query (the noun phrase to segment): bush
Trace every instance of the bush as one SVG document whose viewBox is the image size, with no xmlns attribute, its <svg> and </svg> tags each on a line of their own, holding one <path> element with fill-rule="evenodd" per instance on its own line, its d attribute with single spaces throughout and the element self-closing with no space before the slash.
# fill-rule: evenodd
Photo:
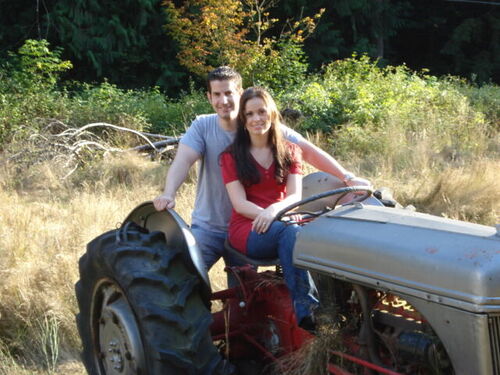
<svg viewBox="0 0 500 375">
<path fill-rule="evenodd" d="M 30 124 L 41 118 L 53 118 L 65 113 L 65 94 L 57 91 L 57 85 L 60 73 L 72 67 L 71 62 L 60 60 L 61 51 L 57 49 L 50 51 L 48 42 L 44 40 L 26 40 L 25 44 L 15 53 L 9 53 L 9 59 L 0 68 L 0 149 L 3 143 L 7 142 L 16 134 L 22 137 L 30 134 Z"/>
<path fill-rule="evenodd" d="M 490 126 L 493 132 L 498 132 L 500 129 L 500 86 L 492 84 L 486 84 L 479 86 L 468 84 L 462 80 L 457 80 L 455 79 L 451 81 L 461 93 L 467 97 L 472 107 L 478 111 L 484 114 L 486 120 Z"/>
<path fill-rule="evenodd" d="M 463 93 L 465 89 L 459 89 L 456 83 L 446 78 L 441 79 L 428 75 L 424 72 L 413 72 L 404 66 L 382 68 L 365 56 L 353 56 L 352 58 L 336 61 L 325 67 L 322 73 L 312 76 L 308 82 L 296 87 L 288 93 L 279 98 L 284 106 L 299 109 L 304 116 L 301 126 L 305 130 L 328 132 L 335 136 L 329 141 L 336 154 L 346 158 L 356 155 L 366 158 L 397 156 L 412 148 L 417 143 L 425 142 L 428 151 L 438 154 L 451 150 L 457 155 L 483 153 L 488 146 L 486 132 L 487 124 L 486 115 L 491 115 L 480 110 L 480 100 L 476 98 L 476 104 L 471 106 L 471 99 Z M 400 161 L 408 163 L 407 154 Z"/>
<path fill-rule="evenodd" d="M 213 110 L 207 99 L 205 91 L 199 90 L 195 90 L 193 87 L 189 92 L 184 94 L 178 99 L 172 99 L 166 100 L 165 108 L 157 122 L 152 123 L 151 130 L 152 132 L 172 135 L 179 135 L 185 131 L 195 117 L 200 114 L 213 112 Z"/>
</svg>

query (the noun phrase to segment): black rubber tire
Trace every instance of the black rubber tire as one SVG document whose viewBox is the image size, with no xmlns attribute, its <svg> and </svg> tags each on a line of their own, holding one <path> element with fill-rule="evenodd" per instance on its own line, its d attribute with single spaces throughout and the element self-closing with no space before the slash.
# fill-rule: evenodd
<svg viewBox="0 0 500 375">
<path fill-rule="evenodd" d="M 169 375 L 192 375 L 233 374 L 233 367 L 223 359 L 212 342 L 209 327 L 213 318 L 200 296 L 199 278 L 188 271 L 180 250 L 167 248 L 163 232 L 149 232 L 132 223 L 128 223 L 122 228 L 108 232 L 98 237 L 87 245 L 87 251 L 79 261 L 80 279 L 75 286 L 80 312 L 77 317 L 77 323 L 83 346 L 83 360 L 89 374 L 94 375 L 114 374 Z"/>
</svg>

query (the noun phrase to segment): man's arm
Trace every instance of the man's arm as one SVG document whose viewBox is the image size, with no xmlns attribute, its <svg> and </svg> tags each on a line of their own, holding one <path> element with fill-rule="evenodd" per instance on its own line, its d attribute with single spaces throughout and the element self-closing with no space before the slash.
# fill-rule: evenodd
<svg viewBox="0 0 500 375">
<path fill-rule="evenodd" d="M 175 198 L 177 191 L 181 185 L 186 180 L 190 167 L 200 158 L 200 154 L 190 147 L 184 144 L 180 143 L 175 157 L 168 171 L 165 184 L 164 192 L 153 200 L 155 208 L 159 211 L 175 207 Z"/>
<path fill-rule="evenodd" d="M 356 186 L 358 185 L 369 186 L 372 184 L 367 180 L 361 177 L 357 177 L 352 173 L 347 170 L 335 159 L 330 155 L 304 138 L 303 138 L 298 142 L 298 146 L 301 148 L 304 161 L 321 171 L 325 172 L 337 177 L 349 186 Z"/>
</svg>

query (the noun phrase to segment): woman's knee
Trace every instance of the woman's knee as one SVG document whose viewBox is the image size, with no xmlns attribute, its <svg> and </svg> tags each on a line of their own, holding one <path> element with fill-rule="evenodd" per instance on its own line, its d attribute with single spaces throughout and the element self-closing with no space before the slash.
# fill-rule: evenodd
<svg viewBox="0 0 500 375">
<path fill-rule="evenodd" d="M 282 234 L 285 236 L 290 237 L 295 239 L 296 235 L 300 232 L 301 228 L 301 227 L 295 224 L 291 225 L 285 225 L 285 227 L 283 230 Z"/>
<path fill-rule="evenodd" d="M 282 222 L 278 221 L 276 221 L 272 223 L 271 229 L 277 231 L 281 236 L 281 234 L 292 235 L 290 234 L 296 235 L 300 230 L 300 226 L 299 226 L 295 224 L 286 224 Z"/>
</svg>

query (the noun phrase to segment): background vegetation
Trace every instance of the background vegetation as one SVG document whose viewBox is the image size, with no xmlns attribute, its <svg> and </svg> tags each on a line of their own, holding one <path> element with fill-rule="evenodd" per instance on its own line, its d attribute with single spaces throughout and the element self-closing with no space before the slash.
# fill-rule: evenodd
<svg viewBox="0 0 500 375">
<path fill-rule="evenodd" d="M 90 123 L 105 122 L 136 130 L 180 136 L 196 114 L 211 112 L 200 80 L 208 67 L 229 61 L 238 64 L 242 45 L 251 52 L 252 63 L 242 70 L 247 83 L 262 83 L 271 89 L 288 123 L 332 154 L 347 167 L 379 186 L 389 186 L 402 205 L 415 205 L 419 211 L 490 225 L 498 224 L 500 209 L 500 87 L 489 81 L 498 70 L 498 44 L 497 7 L 440 2 L 336 1 L 322 13 L 323 1 L 286 1 L 269 8 L 250 8 L 257 2 L 243 1 L 246 16 L 238 20 L 233 12 L 234 34 L 242 33 L 225 53 L 213 52 L 215 42 L 198 35 L 200 45 L 206 46 L 207 60 L 187 53 L 185 60 L 173 58 L 180 52 L 195 47 L 180 40 L 184 14 L 190 14 L 189 22 L 222 22 L 214 10 L 219 1 L 190 2 L 194 15 L 181 7 L 189 2 L 123 1 L 119 6 L 86 1 L 44 1 L 36 8 L 24 1 L 3 1 L 2 25 L 0 45 L 6 46 L 0 65 L 0 277 L 0 374 L 84 374 L 78 359 L 79 340 L 74 321 L 76 306 L 73 287 L 78 277 L 77 262 L 89 240 L 119 223 L 136 205 L 160 193 L 169 160 L 116 151 L 143 143 L 139 138 L 100 128 L 86 133 L 88 138 L 81 140 L 61 135 Z M 191 176 L 179 195 L 177 210 L 188 222 L 194 196 L 195 176 Z M 223 287 L 225 278 L 219 266 L 210 273 L 216 290 Z M 420 51 L 403 56 L 396 53 L 413 44 L 406 42 L 396 49 L 405 34 Z M 475 66 L 480 66 L 475 80 L 435 73 L 461 73 L 470 78 Z M 410 68 L 410 61 L 432 61 L 434 66 Z M 165 22 L 177 16 L 178 28 L 161 29 Z M 95 139 L 106 145 L 107 151 L 90 147 Z M 478 31 L 488 29 L 481 43 L 475 43 Z M 467 5 L 476 11 L 465 17 L 463 12 Z M 287 23 L 291 15 L 299 14 L 303 8 L 304 14 Z M 434 40 L 426 31 L 434 26 Z M 416 14 L 421 20 L 410 22 Z"/>
<path fill-rule="evenodd" d="M 314 71 L 333 60 L 349 57 L 355 52 L 381 59 L 382 63 L 392 65 L 406 64 L 413 69 L 429 68 L 433 75 L 452 74 L 474 79 L 480 82 L 500 82 L 500 8 L 493 0 L 488 5 L 486 1 L 404 0 L 240 0 L 215 1 L 211 0 L 125 0 L 118 3 L 89 0 L 47 0 L 34 2 L 27 0 L 2 0 L 0 16 L 0 60 L 7 57 L 7 52 L 19 49 L 26 39 L 46 39 L 55 47 L 63 47 L 63 58 L 72 61 L 75 67 L 64 78 L 90 83 L 101 82 L 105 79 L 123 88 L 140 88 L 158 86 L 170 96 L 177 96 L 179 89 L 188 89 L 189 71 L 176 57 L 181 52 L 182 43 L 179 38 L 166 33 L 164 29 L 175 27 L 166 13 L 170 6 L 183 7 L 193 14 L 199 13 L 202 7 L 214 7 L 220 12 L 206 18 L 214 25 L 221 25 L 223 33 L 215 34 L 212 41 L 217 44 L 216 38 L 230 39 L 235 42 L 246 35 L 246 40 L 264 44 L 259 36 L 277 39 L 291 25 L 303 16 L 312 16 L 325 9 L 317 28 L 317 32 L 305 41 L 305 53 L 310 61 L 309 70 Z M 255 27 L 241 27 L 248 25 L 248 20 L 255 16 L 262 25 Z M 266 19 L 272 20 L 270 29 L 265 29 Z M 237 7 L 243 7 L 242 12 L 233 13 Z M 193 33 L 200 33 L 204 28 L 197 28 Z M 227 25 L 234 20 L 241 24 Z M 217 14 L 227 16 L 223 21 Z"/>
</svg>

